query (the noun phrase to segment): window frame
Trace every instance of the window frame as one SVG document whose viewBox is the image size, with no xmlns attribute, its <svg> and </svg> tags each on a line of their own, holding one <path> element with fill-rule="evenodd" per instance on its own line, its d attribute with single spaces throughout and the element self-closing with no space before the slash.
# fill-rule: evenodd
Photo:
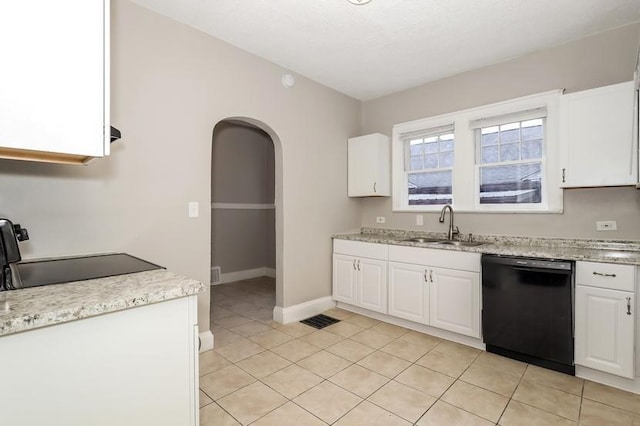
<svg viewBox="0 0 640 426">
<path fill-rule="evenodd" d="M 405 134 L 401 136 L 403 142 L 404 158 L 404 186 L 407 194 L 405 194 L 407 205 L 412 206 L 409 202 L 409 178 L 410 174 L 444 172 L 451 171 L 451 185 L 452 189 L 451 198 L 453 203 L 454 172 L 456 143 L 455 136 L 455 128 L 452 123 L 450 126 L 442 126 L 427 129 L 419 135 Z M 414 140 L 422 139 L 424 144 L 424 139 L 435 137 L 438 145 L 438 164 L 440 167 L 440 154 L 444 151 L 440 151 L 441 136 L 449 134 L 453 134 L 453 150 L 443 152 L 451 152 L 453 157 L 452 162 L 453 165 L 448 167 L 425 168 L 414 170 L 410 169 L 411 159 L 411 142 Z M 442 204 L 417 204 L 417 206 L 431 206 L 441 208 L 448 203 Z M 426 156 L 423 151 L 422 156 L 424 161 Z"/>
<path fill-rule="evenodd" d="M 547 167 L 547 118 L 545 112 L 545 116 L 541 118 L 543 122 L 542 155 L 540 159 L 513 160 L 503 162 L 483 163 L 479 162 L 481 154 L 478 150 L 481 144 L 481 130 L 486 127 L 479 127 L 473 130 L 474 134 L 474 149 L 476 156 L 476 161 L 474 173 L 475 179 L 475 209 L 479 211 L 508 211 L 521 210 L 525 212 L 538 211 L 548 211 L 548 186 L 546 169 Z M 541 203 L 526 203 L 480 204 L 480 169 L 484 167 L 491 167 L 524 164 L 529 164 L 532 163 L 540 163 L 541 167 Z M 528 120 L 525 119 L 521 120 L 506 119 L 502 124 L 496 124 L 496 126 L 518 122 L 521 123 Z M 522 145 L 522 138 L 517 142 Z"/>
<path fill-rule="evenodd" d="M 560 155 L 558 122 L 559 118 L 559 100 L 563 90 L 555 90 L 472 108 L 394 125 L 392 133 L 392 212 L 431 212 L 440 211 L 444 205 L 408 205 L 408 182 L 404 167 L 405 155 L 403 134 L 424 132 L 430 129 L 453 124 L 455 141 L 452 186 L 453 207 L 458 212 L 497 213 L 561 213 L 563 209 L 562 189 L 559 184 L 560 180 Z M 511 204 L 479 204 L 479 168 L 476 164 L 476 132 L 470 128 L 471 123 L 487 117 L 507 116 L 539 108 L 546 108 L 541 179 L 543 203 Z"/>
</svg>

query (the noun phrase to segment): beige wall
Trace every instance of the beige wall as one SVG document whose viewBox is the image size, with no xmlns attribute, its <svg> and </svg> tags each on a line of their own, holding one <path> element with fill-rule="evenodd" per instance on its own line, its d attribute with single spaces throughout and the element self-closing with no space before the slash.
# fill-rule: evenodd
<svg viewBox="0 0 640 426">
<path fill-rule="evenodd" d="M 274 147 L 273 142 L 268 134 L 259 129 L 229 122 L 222 122 L 216 125 L 213 137 L 212 160 L 212 202 L 225 203 L 240 203 L 273 204 L 275 195 Z"/>
<path fill-rule="evenodd" d="M 125 0 L 112 1 L 112 123 L 123 132 L 122 140 L 114 144 L 111 157 L 97 160 L 83 167 L 0 161 L 0 215 L 11 218 L 29 228 L 31 241 L 22 246 L 26 258 L 122 250 L 166 266 L 171 270 L 208 283 L 210 277 L 210 243 L 211 144 L 214 125 L 228 117 L 249 117 L 267 124 L 276 136 L 276 174 L 283 184 L 276 201 L 281 204 L 277 260 L 279 295 L 277 305 L 288 306 L 331 294 L 331 233 L 360 226 L 361 204 L 346 197 L 346 138 L 359 132 L 360 102 L 299 76 L 294 89 L 285 89 L 280 81 L 284 69 Z M 209 328 L 209 292 L 199 298 L 201 332 Z M 199 201 L 201 217 L 188 219 L 187 202 Z"/>
<path fill-rule="evenodd" d="M 394 124 L 555 89 L 563 88 L 571 92 L 632 80 L 640 34 L 640 22 L 628 26 L 498 64 L 465 73 L 371 101 L 363 103 L 363 133 L 379 132 L 390 135 Z M 467 233 L 612 239 L 623 238 L 640 239 L 640 191 L 629 188 L 600 188 L 596 189 L 573 189 L 564 191 L 564 214 L 485 214 L 463 213 L 455 216 L 461 231 Z M 410 229 L 445 232 L 445 225 L 439 224 L 435 213 L 424 213 L 424 226 L 416 226 L 414 213 L 391 213 L 391 198 L 377 199 L 363 199 L 362 226 L 376 227 L 376 216 L 386 216 L 385 228 Z M 595 232 L 595 220 L 617 220 L 619 231 Z"/>
<path fill-rule="evenodd" d="M 263 204 L 273 205 L 275 201 L 275 169 L 274 144 L 270 137 L 260 129 L 230 122 L 222 122 L 215 126 L 213 139 L 212 162 L 212 203 Z M 237 209 L 213 208 L 211 232 L 212 246 L 212 266 L 220 266 L 222 274 L 259 268 L 275 268 L 275 217 L 273 210 L 265 209 Z"/>
</svg>

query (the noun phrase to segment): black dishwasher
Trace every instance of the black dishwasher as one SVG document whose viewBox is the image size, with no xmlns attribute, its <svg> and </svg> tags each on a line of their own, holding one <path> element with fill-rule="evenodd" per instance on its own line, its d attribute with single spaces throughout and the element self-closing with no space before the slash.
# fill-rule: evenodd
<svg viewBox="0 0 640 426">
<path fill-rule="evenodd" d="M 482 323 L 483 337 L 487 351 L 543 367 L 574 375 L 574 327 L 573 321 L 574 277 L 575 263 L 571 261 L 492 255 L 482 255 Z"/>
</svg>

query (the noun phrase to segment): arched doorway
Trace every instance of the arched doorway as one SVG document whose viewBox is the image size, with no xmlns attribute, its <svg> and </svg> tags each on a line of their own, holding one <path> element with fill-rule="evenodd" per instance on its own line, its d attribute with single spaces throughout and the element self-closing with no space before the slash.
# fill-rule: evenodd
<svg viewBox="0 0 640 426">
<path fill-rule="evenodd" d="M 212 136 L 211 207 L 211 247 L 212 255 L 211 328 L 221 327 L 225 329 L 217 333 L 216 347 L 239 336 L 246 337 L 266 329 L 272 321 L 274 306 L 282 306 L 282 162 L 280 139 L 270 127 L 259 121 L 244 117 L 231 117 L 217 122 Z"/>
</svg>

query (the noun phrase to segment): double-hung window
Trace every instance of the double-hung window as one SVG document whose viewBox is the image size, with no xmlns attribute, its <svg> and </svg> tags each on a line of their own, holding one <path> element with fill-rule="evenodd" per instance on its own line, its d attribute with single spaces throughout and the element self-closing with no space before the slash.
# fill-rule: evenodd
<svg viewBox="0 0 640 426">
<path fill-rule="evenodd" d="M 546 107 L 471 121 L 470 126 L 475 133 L 476 175 L 476 205 L 518 205 L 543 206 L 545 202 L 545 143 L 545 136 Z"/>
<path fill-rule="evenodd" d="M 455 141 L 453 124 L 438 127 L 415 132 L 403 133 L 400 138 L 403 142 L 404 152 L 405 188 L 408 205 L 444 205 L 453 203 L 453 174 Z"/>
<path fill-rule="evenodd" d="M 459 212 L 516 213 L 562 212 L 562 192 L 559 186 L 554 184 L 560 177 L 559 112 L 559 98 L 562 91 L 550 91 L 542 93 L 398 124 L 393 127 L 392 162 L 393 211 L 418 212 L 439 211 L 443 205 L 450 204 Z"/>
</svg>

